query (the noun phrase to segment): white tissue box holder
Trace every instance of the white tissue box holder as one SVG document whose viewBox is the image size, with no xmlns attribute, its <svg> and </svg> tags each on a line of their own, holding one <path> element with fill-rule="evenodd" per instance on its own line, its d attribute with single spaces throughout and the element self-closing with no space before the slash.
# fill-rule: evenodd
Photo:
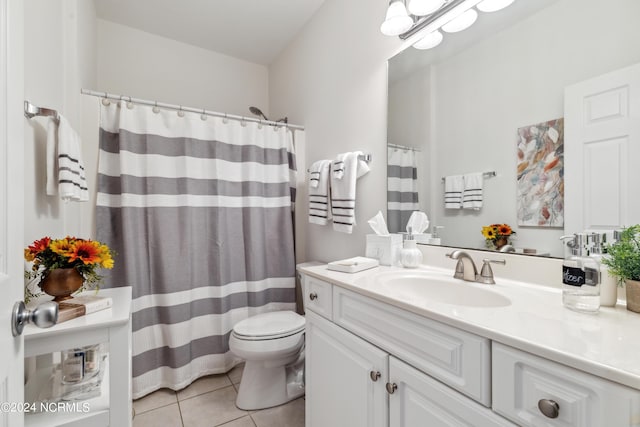
<svg viewBox="0 0 640 427">
<path fill-rule="evenodd" d="M 399 264 L 400 251 L 402 248 L 403 239 L 401 234 L 391 234 L 387 236 L 382 236 L 374 234 L 366 234 L 366 257 L 378 259 L 381 265 L 388 266 L 395 266 Z"/>
</svg>

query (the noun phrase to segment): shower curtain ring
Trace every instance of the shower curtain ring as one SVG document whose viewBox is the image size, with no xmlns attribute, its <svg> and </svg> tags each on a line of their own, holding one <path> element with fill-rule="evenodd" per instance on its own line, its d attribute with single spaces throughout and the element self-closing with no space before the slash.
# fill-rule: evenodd
<svg viewBox="0 0 640 427">
<path fill-rule="evenodd" d="M 200 119 L 201 117 L 201 120 L 205 121 L 207 120 L 207 116 L 205 112 L 205 110 L 203 107 L 202 113 Z"/>
<path fill-rule="evenodd" d="M 109 106 L 110 104 L 110 102 L 108 98 L 108 93 L 106 92 L 104 92 L 104 96 L 101 102 L 103 106 Z"/>
<path fill-rule="evenodd" d="M 227 113 L 225 113 L 222 121 L 223 121 L 224 124 L 227 124 L 228 122 L 228 120 Z"/>
<path fill-rule="evenodd" d="M 157 101 L 154 102 L 154 107 L 152 109 L 153 113 L 157 114 L 158 112 L 159 114 L 160 110 L 157 104 Z"/>
<path fill-rule="evenodd" d="M 133 104 L 131 96 L 128 96 L 129 100 L 126 105 L 128 109 L 133 109 Z"/>
<path fill-rule="evenodd" d="M 184 117 L 185 114 L 183 110 L 181 109 L 183 108 L 180 104 L 179 108 L 179 112 L 178 110 L 177 114 L 179 117 Z"/>
<path fill-rule="evenodd" d="M 258 129 L 262 129 L 263 126 L 262 119 L 259 120 Z"/>
</svg>

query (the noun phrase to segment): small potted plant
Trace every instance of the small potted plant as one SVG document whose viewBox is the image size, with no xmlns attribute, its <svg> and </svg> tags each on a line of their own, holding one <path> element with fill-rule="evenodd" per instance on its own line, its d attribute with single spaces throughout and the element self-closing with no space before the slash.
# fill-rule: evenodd
<svg viewBox="0 0 640 427">
<path fill-rule="evenodd" d="M 603 258 L 602 263 L 608 267 L 610 274 L 625 284 L 627 304 L 627 309 L 631 311 L 640 313 L 640 224 L 636 224 L 623 230 L 618 241 L 606 246 L 607 256 Z"/>
<path fill-rule="evenodd" d="M 517 233 L 507 224 L 490 224 L 492 225 L 482 227 L 482 233 L 485 238 L 486 247 L 492 249 L 496 250 L 500 250 L 504 246 L 510 243 L 510 237 Z"/>
<path fill-rule="evenodd" d="M 72 293 L 83 290 L 97 288 L 103 277 L 96 272 L 97 268 L 111 269 L 114 265 L 113 254 L 108 246 L 100 242 L 67 236 L 62 239 L 53 239 L 46 237 L 35 241 L 24 250 L 24 256 L 25 260 L 33 263 L 31 269 L 25 271 L 25 277 L 28 281 L 25 287 L 25 302 L 42 294 L 40 290 L 55 297 L 54 301 L 58 302 L 69 298 Z M 31 284 L 35 283 L 39 289 L 35 289 Z"/>
</svg>

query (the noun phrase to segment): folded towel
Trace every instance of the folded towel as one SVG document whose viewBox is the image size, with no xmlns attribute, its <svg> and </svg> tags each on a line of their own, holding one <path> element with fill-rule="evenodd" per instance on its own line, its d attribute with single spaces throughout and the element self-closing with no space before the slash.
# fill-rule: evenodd
<svg viewBox="0 0 640 427">
<path fill-rule="evenodd" d="M 446 209 L 460 209 L 462 201 L 462 194 L 464 187 L 464 181 L 462 175 L 454 175 L 445 177 L 445 191 L 444 196 Z"/>
<path fill-rule="evenodd" d="M 462 198 L 462 208 L 467 209 L 480 210 L 483 205 L 483 173 L 473 173 L 464 175 L 464 188 Z"/>
<path fill-rule="evenodd" d="M 369 167 L 365 161 L 358 158 L 364 154 L 360 151 L 340 154 L 332 164 L 331 185 L 331 209 L 333 217 L 333 226 L 334 230 L 347 233 L 351 233 L 355 224 L 355 209 L 356 187 L 356 180 L 360 177 L 369 172 Z"/>
<path fill-rule="evenodd" d="M 331 160 L 321 160 L 313 163 L 310 168 L 308 181 L 309 187 L 309 222 L 315 224 L 322 225 L 326 225 L 331 218 L 329 192 L 329 176 L 331 168 Z"/>
<path fill-rule="evenodd" d="M 64 116 L 59 115 L 59 120 L 56 127 L 48 126 L 47 145 L 47 194 L 56 195 L 55 183 L 57 174 L 57 193 L 63 201 L 89 201 L 89 196 L 84 167 L 80 149 L 81 143 L 79 136 Z"/>
</svg>

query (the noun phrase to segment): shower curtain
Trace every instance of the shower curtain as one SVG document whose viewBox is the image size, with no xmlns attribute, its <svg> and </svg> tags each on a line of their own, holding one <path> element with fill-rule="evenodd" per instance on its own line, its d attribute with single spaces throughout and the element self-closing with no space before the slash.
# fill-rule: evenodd
<svg viewBox="0 0 640 427">
<path fill-rule="evenodd" d="M 97 210 L 97 239 L 107 243 L 116 251 L 115 266 L 103 287 L 133 286 L 132 319 L 133 397 L 138 398 L 160 388 L 181 389 L 200 376 L 226 372 L 240 361 L 229 352 L 228 341 L 233 325 L 248 316 L 267 311 L 295 308 L 295 269 L 292 212 L 295 193 L 295 159 L 291 132 L 286 129 L 209 117 L 205 121 L 198 115 L 188 113 L 182 117 L 171 111 L 154 112 L 146 106 L 120 107 L 114 103 L 101 109 Z"/>
<path fill-rule="evenodd" d="M 402 232 L 406 231 L 406 225 L 412 212 L 419 209 L 418 198 L 417 175 L 417 164 L 415 151 L 410 149 L 404 149 L 393 147 L 388 147 L 387 178 L 388 182 L 387 189 L 387 218 L 388 228 L 390 232 Z"/>
</svg>

